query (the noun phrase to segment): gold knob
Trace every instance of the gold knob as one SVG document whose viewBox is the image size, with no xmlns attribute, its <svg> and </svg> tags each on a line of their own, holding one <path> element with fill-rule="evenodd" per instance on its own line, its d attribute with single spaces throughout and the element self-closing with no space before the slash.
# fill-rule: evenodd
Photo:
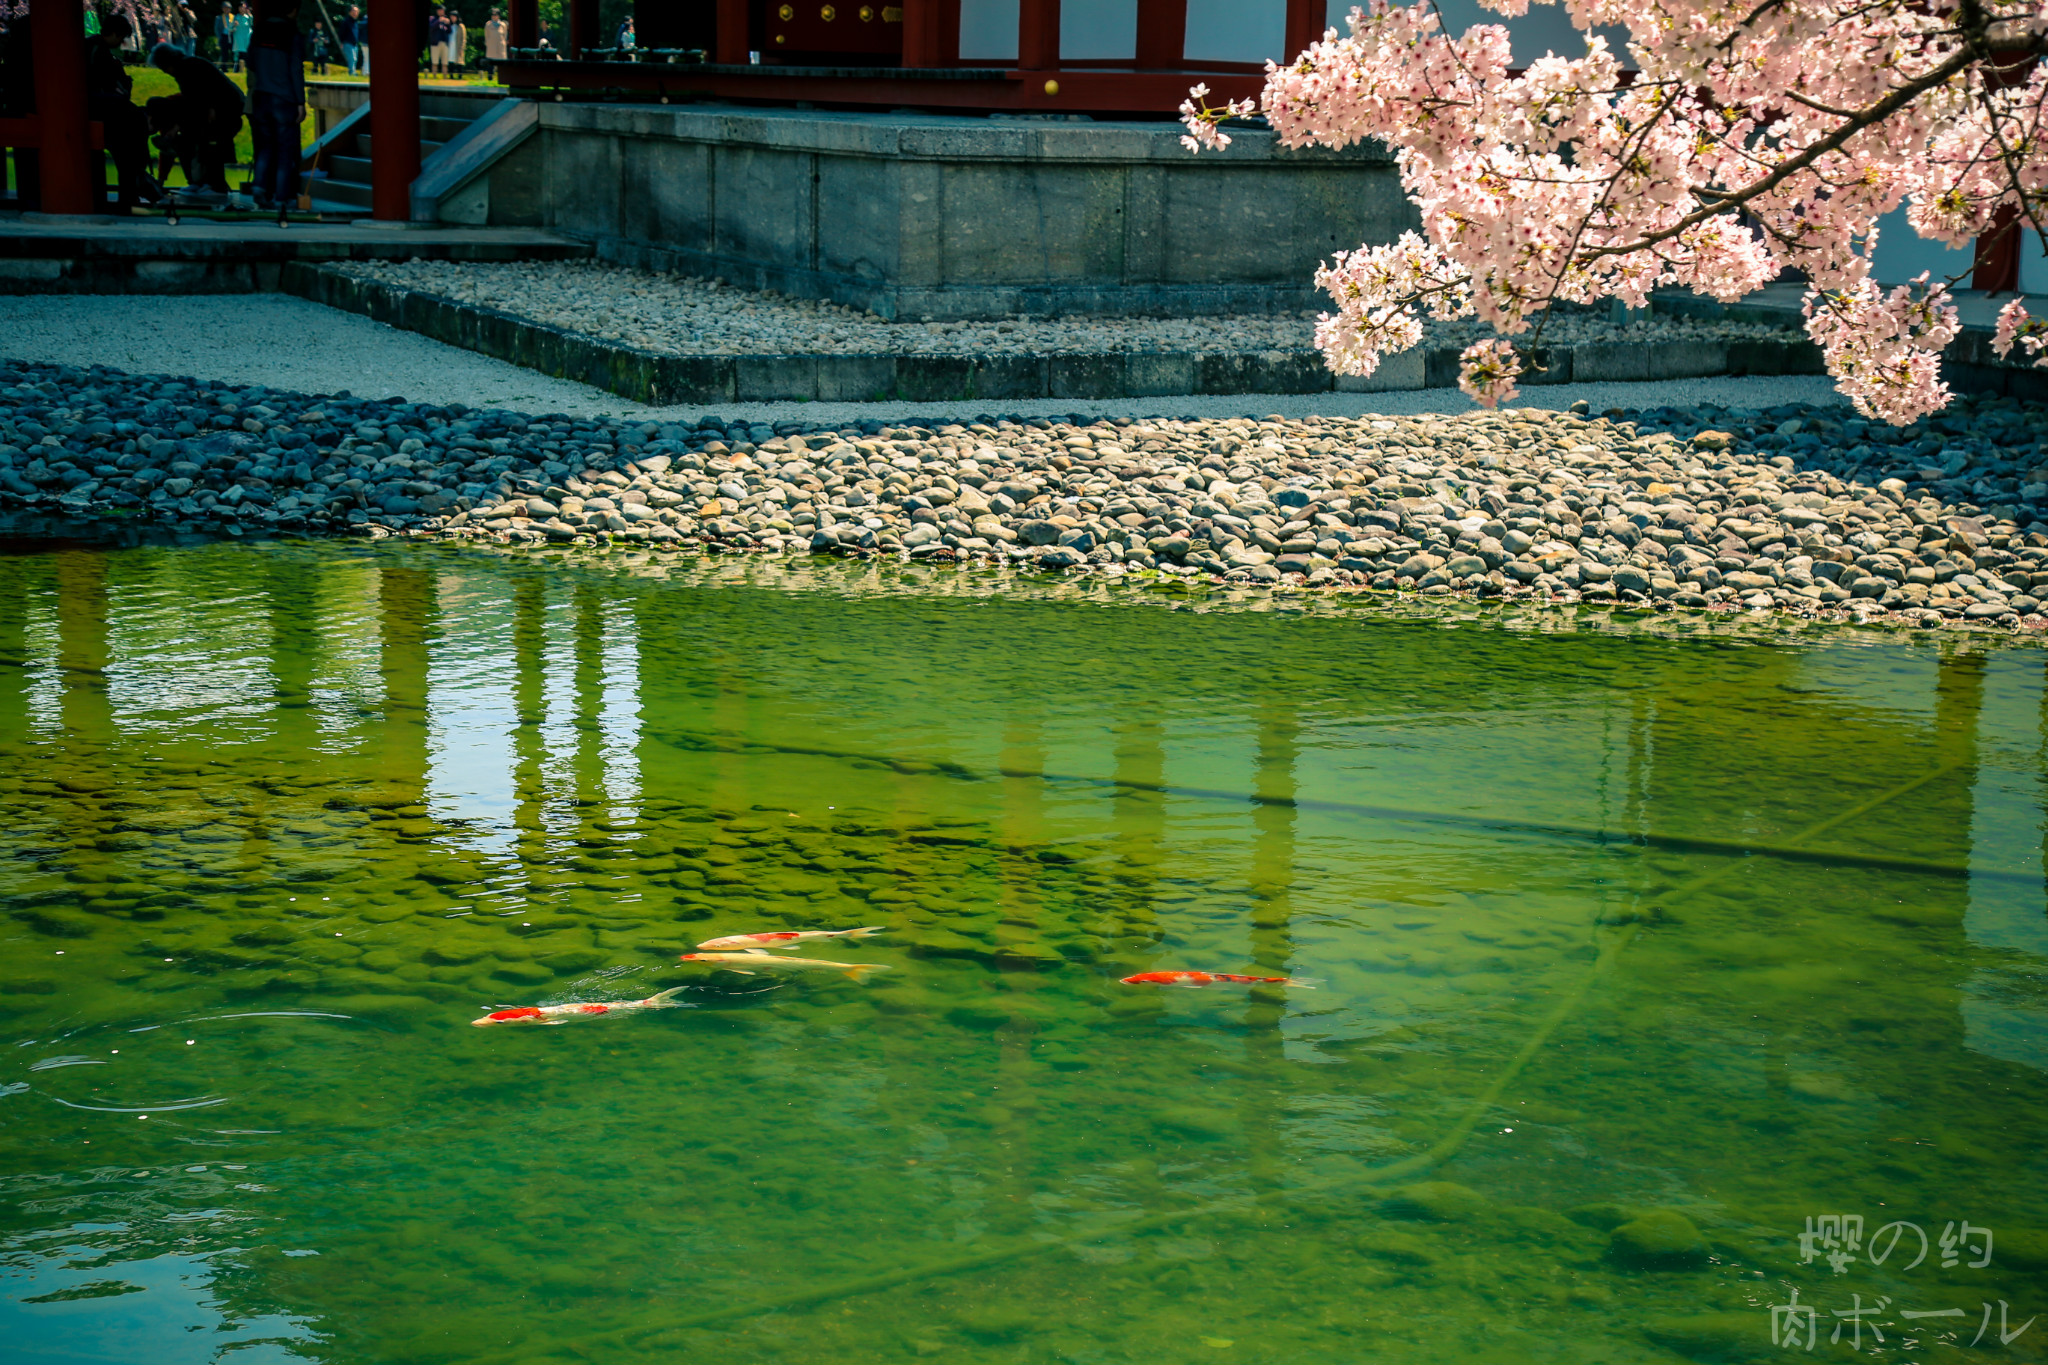
<svg viewBox="0 0 2048 1365">
<path fill-rule="evenodd" d="M 829 23 L 836 19 L 836 8 L 831 5 L 824 5 L 819 12 L 822 20 Z"/>
<path fill-rule="evenodd" d="M 794 16 L 794 7 L 788 4 L 785 4 L 779 7 L 778 14 L 779 18 L 785 22 L 793 20 Z"/>
<path fill-rule="evenodd" d="M 881 12 L 883 23 L 902 23 L 903 14 L 900 6 L 884 6 Z"/>
<path fill-rule="evenodd" d="M 862 22 L 867 23 L 873 21 L 875 13 L 871 6 L 862 6 L 858 12 L 858 16 Z"/>
<path fill-rule="evenodd" d="M 778 45 L 787 43 L 786 35 L 778 34 L 775 37 L 775 41 Z"/>
<path fill-rule="evenodd" d="M 1044 93 L 1049 96 L 1057 96 L 1060 92 L 1060 87 L 1058 81 L 1048 79 L 1044 85 Z"/>
</svg>

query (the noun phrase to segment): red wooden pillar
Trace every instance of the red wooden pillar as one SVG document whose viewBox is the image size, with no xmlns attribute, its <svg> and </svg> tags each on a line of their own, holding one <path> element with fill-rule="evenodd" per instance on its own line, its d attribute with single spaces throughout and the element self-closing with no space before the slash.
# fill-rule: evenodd
<svg viewBox="0 0 2048 1365">
<path fill-rule="evenodd" d="M 40 136 L 41 211 L 54 214 L 88 214 L 100 207 L 92 176 L 97 162 L 91 157 L 85 91 L 85 33 L 81 0 L 31 0 L 32 45 Z"/>
<path fill-rule="evenodd" d="M 1137 0 L 1136 64 L 1139 68 L 1176 69 L 1183 65 L 1187 0 Z"/>
<path fill-rule="evenodd" d="M 1284 33 L 1284 61 L 1291 61 L 1310 45 L 1320 40 L 1327 27 L 1325 0 L 1287 0 Z"/>
<path fill-rule="evenodd" d="M 917 68 L 933 67 L 940 64 L 939 41 L 939 0 L 902 0 L 902 66 Z"/>
<path fill-rule="evenodd" d="M 411 218 L 410 187 L 419 174 L 421 125 L 414 0 L 371 0 L 370 65 L 373 219 L 404 222 Z"/>
<path fill-rule="evenodd" d="M 1049 70 L 1059 68 L 1061 0 L 1020 0 L 1019 17 L 1018 65 L 1022 70 Z"/>
<path fill-rule="evenodd" d="M 602 38 L 598 0 L 567 0 L 567 45 L 571 59 L 578 58 L 591 49 L 609 46 Z"/>
<path fill-rule="evenodd" d="M 749 51 L 749 17 L 747 0 L 717 0 L 716 47 L 713 56 L 716 62 L 735 65 L 747 63 Z"/>
<path fill-rule="evenodd" d="M 538 46 L 539 31 L 538 0 L 510 0 L 508 23 L 507 44 L 509 49 L 529 49 Z"/>
</svg>

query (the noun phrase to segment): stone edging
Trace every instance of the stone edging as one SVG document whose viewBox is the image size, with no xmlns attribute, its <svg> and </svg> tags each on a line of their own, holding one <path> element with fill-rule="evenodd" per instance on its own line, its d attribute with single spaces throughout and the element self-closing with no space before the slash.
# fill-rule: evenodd
<svg viewBox="0 0 2048 1365">
<path fill-rule="evenodd" d="M 1091 400 L 1205 395 L 1392 391 L 1455 387 L 1458 351 L 1450 347 L 1392 356 L 1370 380 L 1333 376 L 1317 351 L 1055 354 L 1002 357 L 874 355 L 675 356 L 614 344 L 512 314 L 359 278 L 326 266 L 294 262 L 283 267 L 279 287 L 288 293 L 560 378 L 581 382 L 651 405 L 787 401 L 990 401 L 1020 399 Z M 1622 382 L 1716 376 L 1824 373 L 1818 348 L 1807 342 L 1689 339 L 1652 345 L 1604 343 L 1549 348 L 1543 357 L 1548 370 L 1523 383 Z"/>
</svg>

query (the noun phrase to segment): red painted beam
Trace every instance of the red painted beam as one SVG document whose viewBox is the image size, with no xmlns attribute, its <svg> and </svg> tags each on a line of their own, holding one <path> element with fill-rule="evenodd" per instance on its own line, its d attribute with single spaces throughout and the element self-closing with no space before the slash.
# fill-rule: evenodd
<svg viewBox="0 0 2048 1365">
<path fill-rule="evenodd" d="M 598 0 L 566 0 L 568 26 L 567 45 L 570 57 L 576 57 L 591 49 L 611 46 L 602 36 Z"/>
<path fill-rule="evenodd" d="M 1060 52 L 1061 0 L 1020 0 L 1019 17 L 1018 66 L 1029 71 L 1047 71 L 1058 67 Z"/>
<path fill-rule="evenodd" d="M 1294 59 L 1307 47 L 1320 39 L 1327 26 L 1324 0 L 1287 0 L 1284 31 L 1284 61 Z"/>
<path fill-rule="evenodd" d="M 1142 68 L 1172 68 L 1183 63 L 1187 0 L 1137 0 L 1136 64 Z"/>
<path fill-rule="evenodd" d="M 81 0 L 31 0 L 32 44 L 35 73 L 40 154 L 41 211 L 54 214 L 89 214 L 99 209 L 104 188 L 95 190 L 86 107 L 84 18 Z"/>
<path fill-rule="evenodd" d="M 420 170 L 420 136 L 419 53 L 415 46 L 416 0 L 370 0 L 371 29 L 370 122 L 372 161 L 372 218 L 387 221 L 409 221 L 411 216 L 410 187 Z"/>
<path fill-rule="evenodd" d="M 717 0 L 715 50 L 713 55 L 719 63 L 739 65 L 747 63 L 749 50 L 749 9 L 747 0 Z"/>
<path fill-rule="evenodd" d="M 940 65 L 939 42 L 939 0 L 902 0 L 902 41 L 901 66 L 908 68 L 928 68 Z"/>
<path fill-rule="evenodd" d="M 535 48 L 538 44 L 539 34 L 538 0 L 510 0 L 507 41 L 508 49 Z"/>
<path fill-rule="evenodd" d="M 1263 74 L 1198 71 L 1013 70 L 997 76 L 905 78 L 879 68 L 873 76 L 818 76 L 798 67 L 763 66 L 732 69 L 628 63 L 507 62 L 500 79 L 515 91 L 560 91 L 573 99 L 579 91 L 658 95 L 674 100 L 726 99 L 784 103 L 807 101 L 823 106 L 912 107 L 1045 112 L 1170 113 L 1177 109 L 1193 83 L 1207 83 L 1213 101 L 1256 98 L 1263 85 Z M 1048 75 L 1055 77 L 1056 95 L 1045 90 Z"/>
</svg>

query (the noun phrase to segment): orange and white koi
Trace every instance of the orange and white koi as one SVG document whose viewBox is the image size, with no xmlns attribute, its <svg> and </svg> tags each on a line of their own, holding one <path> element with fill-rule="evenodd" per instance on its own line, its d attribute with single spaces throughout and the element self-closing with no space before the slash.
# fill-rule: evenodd
<svg viewBox="0 0 2048 1365">
<path fill-rule="evenodd" d="M 572 1003 L 535 1007 L 519 1007 L 495 1011 L 471 1022 L 478 1027 L 507 1024 L 530 1024 L 557 1025 L 577 1020 L 656 1009 L 691 1007 L 674 1000 L 689 987 L 677 987 L 637 1001 Z"/>
<path fill-rule="evenodd" d="M 882 926 L 868 926 L 845 930 L 777 931 L 730 935 L 700 942 L 697 946 L 700 950 L 749 950 L 774 947 L 792 946 L 804 942 L 836 938 L 863 939 L 884 931 Z"/>
<path fill-rule="evenodd" d="M 1212 985 L 1241 985 L 1274 984 L 1303 989 L 1315 989 L 1314 982 L 1301 978 L 1258 976 L 1197 971 L 1161 971 L 1141 973 L 1119 979 L 1121 984 L 1173 986 L 1196 988 Z"/>
<path fill-rule="evenodd" d="M 858 984 L 864 984 L 867 974 L 888 969 L 888 964 L 852 964 L 751 950 L 744 952 L 703 952 L 682 954 L 679 961 L 706 963 L 751 976 L 759 968 L 786 970 L 828 970 L 842 972 Z"/>
</svg>

